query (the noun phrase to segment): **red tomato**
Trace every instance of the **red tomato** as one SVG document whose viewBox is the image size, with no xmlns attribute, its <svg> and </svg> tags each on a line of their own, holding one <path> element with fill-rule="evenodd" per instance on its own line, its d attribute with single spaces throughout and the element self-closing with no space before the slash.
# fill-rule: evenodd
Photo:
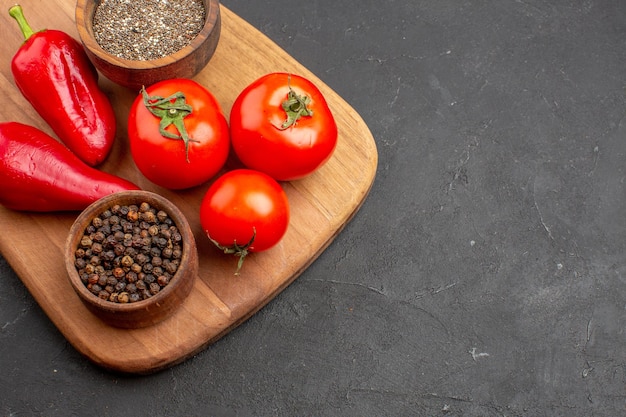
<svg viewBox="0 0 626 417">
<path fill-rule="evenodd" d="M 218 173 L 225 163 L 228 156 L 230 141 L 227 121 L 218 102 L 209 91 L 195 81 L 187 79 L 172 79 L 159 82 L 142 91 L 132 104 L 128 121 L 128 133 L 132 157 L 137 167 L 147 179 L 160 186 L 170 189 L 185 189 L 202 184 Z"/>
<path fill-rule="evenodd" d="M 226 252 L 239 256 L 239 269 L 246 255 L 250 252 L 260 252 L 271 248 L 281 240 L 287 230 L 290 216 L 288 199 L 284 191 L 276 181 L 264 173 L 247 169 L 237 169 L 222 175 L 210 186 L 203 198 L 200 209 L 200 217 L 201 225 L 206 234 L 218 247 Z"/>
<path fill-rule="evenodd" d="M 325 99 L 315 85 L 308 80 L 298 75 L 283 73 L 272 73 L 262 77 L 244 89 L 234 102 L 230 115 L 230 129 L 233 148 L 239 159 L 246 167 L 264 172 L 278 180 L 285 181 L 302 178 L 312 173 L 320 167 L 331 157 L 337 142 L 337 126 Z"/>
</svg>

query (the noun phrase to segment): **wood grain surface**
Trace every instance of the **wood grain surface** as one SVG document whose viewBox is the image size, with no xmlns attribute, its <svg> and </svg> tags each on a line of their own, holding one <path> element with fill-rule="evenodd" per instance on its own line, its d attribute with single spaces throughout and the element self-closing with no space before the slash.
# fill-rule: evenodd
<svg viewBox="0 0 626 417">
<path fill-rule="evenodd" d="M 266 252 L 255 254 L 247 258 L 240 276 L 235 276 L 236 259 L 219 252 L 202 233 L 198 215 L 200 201 L 209 184 L 179 193 L 160 188 L 143 178 L 134 165 L 129 153 L 125 126 L 129 108 L 137 92 L 116 85 L 103 77 L 100 84 L 113 102 L 118 122 L 118 133 L 113 151 L 101 168 L 134 182 L 142 188 L 163 195 L 179 207 L 189 221 L 198 244 L 200 271 L 191 294 L 174 316 L 159 324 L 144 329 L 126 330 L 107 326 L 86 309 L 72 289 L 64 269 L 63 246 L 77 213 L 30 214 L 14 212 L 0 207 L 0 251 L 51 320 L 74 347 L 93 362 L 108 369 L 128 373 L 149 373 L 174 365 L 203 349 L 251 316 L 286 287 L 317 258 L 357 211 L 366 197 L 374 180 L 378 158 L 375 142 L 368 128 L 354 109 L 319 79 L 265 36 L 222 5 L 222 34 L 214 57 L 196 79 L 215 95 L 227 116 L 236 96 L 246 85 L 266 73 L 277 71 L 296 73 L 310 78 L 324 93 L 336 118 L 339 129 L 339 141 L 334 155 L 324 167 L 306 179 L 282 184 L 290 200 L 292 215 L 288 231 L 280 244 Z M 35 126 L 53 135 L 51 131 L 16 89 L 10 70 L 10 60 L 23 41 L 17 25 L 6 12 L 15 0 L 1 0 L 0 86 L 5 102 L 2 108 L 0 121 L 17 121 Z M 74 0 L 58 1 L 22 1 L 24 12 L 33 29 L 49 28 L 63 30 L 77 38 L 74 22 Z M 237 162 L 230 161 L 226 168 L 233 168 Z"/>
</svg>

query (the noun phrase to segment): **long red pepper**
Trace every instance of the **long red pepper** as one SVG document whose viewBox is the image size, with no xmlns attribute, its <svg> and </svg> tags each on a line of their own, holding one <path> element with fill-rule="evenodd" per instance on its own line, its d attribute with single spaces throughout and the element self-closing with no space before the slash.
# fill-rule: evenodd
<svg viewBox="0 0 626 417">
<path fill-rule="evenodd" d="M 17 87 L 40 115 L 50 126 L 58 137 L 80 158 L 89 165 L 95 166 L 103 162 L 109 153 L 115 139 L 116 125 L 115 115 L 110 101 L 98 85 L 98 74 L 80 43 L 66 33 L 56 30 L 44 30 L 34 33 L 26 21 L 19 4 L 9 8 L 9 13 L 17 22 L 26 40 L 13 57 L 11 68 Z"/>
<path fill-rule="evenodd" d="M 82 161 L 65 146 L 44 132 L 34 127 L 16 122 L 0 122 L 0 204 L 13 210 L 42 212 L 65 211 L 76 211 L 84 209 L 90 204 L 100 198 L 119 191 L 139 189 L 136 185 L 124 179 L 89 166 Z"/>
</svg>

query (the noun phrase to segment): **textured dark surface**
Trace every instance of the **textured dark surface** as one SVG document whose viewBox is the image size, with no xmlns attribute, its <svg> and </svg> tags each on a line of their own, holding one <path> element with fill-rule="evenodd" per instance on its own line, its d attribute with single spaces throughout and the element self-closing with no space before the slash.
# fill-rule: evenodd
<svg viewBox="0 0 626 417">
<path fill-rule="evenodd" d="M 321 257 L 275 300 L 229 335 L 185 363 L 148 377 L 125 377 L 100 370 L 78 354 L 50 322 L 6 263 L 0 260 L 0 415 L 91 416 L 241 415 L 278 416 L 614 416 L 626 414 L 626 2 L 619 0 L 433 0 L 347 1 L 311 0 L 307 2 L 226 0 L 222 3 L 258 28 L 325 81 L 360 113 L 374 134 L 380 154 L 376 183 L 360 212 Z"/>
</svg>

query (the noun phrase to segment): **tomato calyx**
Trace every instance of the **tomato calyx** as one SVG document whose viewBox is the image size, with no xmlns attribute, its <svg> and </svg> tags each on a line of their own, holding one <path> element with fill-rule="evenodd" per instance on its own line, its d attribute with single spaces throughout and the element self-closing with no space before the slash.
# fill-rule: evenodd
<svg viewBox="0 0 626 417">
<path fill-rule="evenodd" d="M 197 142 L 190 138 L 184 124 L 184 118 L 193 112 L 191 105 L 187 104 L 185 94 L 179 91 L 167 97 L 155 96 L 149 96 L 144 86 L 142 88 L 143 102 L 147 109 L 154 115 L 160 119 L 159 127 L 159 131 L 162 136 L 170 139 L 183 140 L 185 147 L 186 161 L 189 162 L 189 143 L 193 141 Z M 165 129 L 172 124 L 178 130 L 179 134 L 170 133 Z"/>
<path fill-rule="evenodd" d="M 282 124 L 279 129 L 284 130 L 292 126 L 294 126 L 301 117 L 313 117 L 313 111 L 307 107 L 311 100 L 309 96 L 297 94 L 290 86 L 286 101 L 285 99 L 281 105 L 287 115 L 287 119 Z"/>
<path fill-rule="evenodd" d="M 239 257 L 236 270 L 235 275 L 239 275 L 242 266 L 245 258 L 250 252 L 249 248 L 250 248 L 254 241 L 256 236 L 256 228 L 253 227 L 253 234 L 251 238 L 247 243 L 242 246 L 238 245 L 236 241 L 234 241 L 232 246 L 226 246 L 221 244 L 215 240 L 207 233 L 208 237 L 212 243 L 226 254 L 232 254 Z"/>
</svg>

